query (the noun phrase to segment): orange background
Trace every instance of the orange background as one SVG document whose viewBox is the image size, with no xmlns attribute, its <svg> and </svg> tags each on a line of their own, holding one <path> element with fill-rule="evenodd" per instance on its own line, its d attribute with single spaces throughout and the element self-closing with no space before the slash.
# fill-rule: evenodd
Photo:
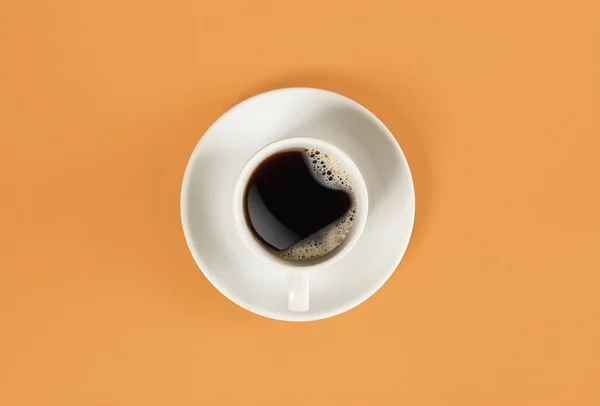
<svg viewBox="0 0 600 406">
<path fill-rule="evenodd" d="M 80 1 L 7 0 L 0 5 L 0 404 L 5 405 L 600 405 L 600 8 L 596 0 L 483 2 L 478 0 L 370 1 Z M 414 236 L 404 259 L 389 282 L 365 304 L 337 318 L 306 324 L 276 322 L 248 313 L 221 296 L 197 269 L 185 244 L 179 220 L 179 188 L 188 157 L 206 128 L 232 105 L 259 92 L 283 86 L 316 86 L 345 94 L 369 108 L 386 123 L 403 147 L 413 172 L 418 199 Z"/>
</svg>

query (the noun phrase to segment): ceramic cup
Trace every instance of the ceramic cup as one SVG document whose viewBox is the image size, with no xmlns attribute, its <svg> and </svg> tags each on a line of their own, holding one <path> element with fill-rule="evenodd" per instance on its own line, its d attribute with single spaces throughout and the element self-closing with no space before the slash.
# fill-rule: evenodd
<svg viewBox="0 0 600 406">
<path fill-rule="evenodd" d="M 322 270 L 343 258 L 353 247 L 360 237 L 367 221 L 368 209 L 368 194 L 364 179 L 355 163 L 339 148 L 327 142 L 317 139 L 302 137 L 293 137 L 274 142 L 262 148 L 252 156 L 242 169 L 235 186 L 233 196 L 233 214 L 237 231 L 240 237 L 250 250 L 270 267 L 278 267 L 280 272 L 286 273 L 290 282 L 288 297 L 288 310 L 292 312 L 306 312 L 309 308 L 309 279 L 311 274 Z M 258 241 L 249 228 L 244 209 L 244 195 L 247 184 L 251 176 L 257 167 L 270 156 L 282 151 L 305 148 L 318 150 L 334 158 L 344 167 L 351 179 L 356 203 L 356 211 L 352 227 L 343 242 L 333 251 L 323 256 L 311 260 L 293 261 L 283 259 L 273 254 Z"/>
</svg>

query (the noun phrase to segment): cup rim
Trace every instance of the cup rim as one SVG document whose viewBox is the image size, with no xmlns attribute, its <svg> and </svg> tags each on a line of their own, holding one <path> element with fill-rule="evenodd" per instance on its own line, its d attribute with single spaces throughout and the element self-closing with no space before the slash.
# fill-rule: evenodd
<svg viewBox="0 0 600 406">
<path fill-rule="evenodd" d="M 244 165 L 237 178 L 233 193 L 233 207 L 234 223 L 240 237 L 253 254 L 268 262 L 274 262 L 283 269 L 303 272 L 316 270 L 331 265 L 339 260 L 349 252 L 359 239 L 366 224 L 368 213 L 368 194 L 366 184 L 360 171 L 351 158 L 340 148 L 328 142 L 308 137 L 289 137 L 274 141 L 264 146 L 254 153 Z M 269 251 L 257 240 L 248 227 L 245 212 L 243 207 L 246 184 L 256 168 L 266 159 L 275 153 L 296 148 L 313 148 L 318 149 L 332 156 L 341 163 L 352 179 L 355 196 L 357 202 L 355 218 L 351 231 L 341 244 L 333 252 L 313 261 L 301 261 L 293 262 L 278 257 Z"/>
</svg>

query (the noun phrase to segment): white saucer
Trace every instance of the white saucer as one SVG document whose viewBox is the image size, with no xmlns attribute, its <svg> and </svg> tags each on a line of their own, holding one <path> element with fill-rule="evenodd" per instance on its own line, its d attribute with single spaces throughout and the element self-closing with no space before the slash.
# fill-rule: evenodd
<svg viewBox="0 0 600 406">
<path fill-rule="evenodd" d="M 413 181 L 403 152 L 390 132 L 381 121 L 361 105 L 339 94 L 313 88 L 286 88 L 263 93 L 243 101 L 222 115 L 206 132 L 193 151 L 184 176 L 181 198 L 181 211 L 184 234 L 195 261 L 211 283 L 233 302 L 257 314 L 280 320 L 305 321 L 330 317 L 348 310 L 364 301 L 381 287 L 396 269 L 408 245 L 414 221 L 415 203 Z M 237 234 L 232 214 L 233 190 L 242 167 L 255 152 L 269 143 L 285 138 L 301 136 L 321 139 L 337 146 L 345 152 L 359 168 L 367 185 L 369 197 L 369 214 L 363 234 L 348 254 L 327 268 L 310 275 L 310 309 L 303 313 L 288 312 L 288 276 L 271 263 L 265 262 L 252 253 Z"/>
</svg>

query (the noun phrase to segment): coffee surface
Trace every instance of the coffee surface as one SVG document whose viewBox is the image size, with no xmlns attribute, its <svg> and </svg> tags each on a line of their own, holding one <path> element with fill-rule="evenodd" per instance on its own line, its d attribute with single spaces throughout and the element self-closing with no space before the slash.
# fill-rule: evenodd
<svg viewBox="0 0 600 406">
<path fill-rule="evenodd" d="M 354 194 L 350 177 L 342 165 L 332 157 L 313 149 L 296 149 L 279 152 L 269 157 L 256 168 L 246 187 L 244 201 L 246 220 L 255 237 L 277 255 L 288 260 L 306 260 L 324 255 L 334 250 L 342 243 L 351 229 L 356 211 Z"/>
</svg>

